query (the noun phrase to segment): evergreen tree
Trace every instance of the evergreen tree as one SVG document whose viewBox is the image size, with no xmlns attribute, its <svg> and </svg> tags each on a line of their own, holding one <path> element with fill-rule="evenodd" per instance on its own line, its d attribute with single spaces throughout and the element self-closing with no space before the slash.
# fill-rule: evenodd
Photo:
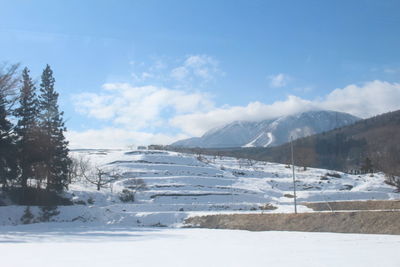
<svg viewBox="0 0 400 267">
<path fill-rule="evenodd" d="M 18 119 L 18 122 L 15 128 L 18 138 L 17 144 L 20 173 L 21 186 L 26 189 L 28 178 L 34 178 L 34 164 L 41 159 L 38 150 L 38 141 L 40 133 L 38 127 L 38 102 L 36 97 L 35 88 L 31 78 L 30 77 L 28 68 L 25 68 L 22 73 L 22 85 L 20 89 L 19 106 L 15 111 L 15 115 Z"/>
<path fill-rule="evenodd" d="M 39 102 L 40 118 L 40 125 L 42 134 L 42 138 L 40 141 L 40 146 L 41 152 L 45 157 L 42 167 L 46 170 L 44 175 L 47 181 L 47 189 L 60 191 L 68 186 L 68 172 L 71 161 L 68 156 L 68 143 L 64 136 L 64 131 L 66 131 L 62 117 L 64 113 L 59 111 L 58 103 L 58 94 L 54 88 L 55 79 L 53 77 L 53 73 L 49 65 L 47 65 L 43 72 L 41 78 Z"/>
</svg>

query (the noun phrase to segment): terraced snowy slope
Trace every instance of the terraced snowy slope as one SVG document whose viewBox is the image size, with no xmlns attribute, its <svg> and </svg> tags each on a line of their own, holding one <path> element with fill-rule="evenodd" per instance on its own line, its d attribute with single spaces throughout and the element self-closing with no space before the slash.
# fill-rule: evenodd
<svg viewBox="0 0 400 267">
<path fill-rule="evenodd" d="M 95 186 L 82 180 L 71 185 L 69 192 L 73 198 L 74 202 L 87 205 L 79 205 L 59 207 L 60 214 L 52 218 L 57 221 L 78 221 L 106 223 L 110 224 L 117 223 L 135 226 L 164 225 L 180 224 L 183 219 L 191 215 L 208 213 L 257 212 L 292 212 L 293 194 L 292 170 L 284 165 L 280 164 L 223 158 L 190 155 L 164 151 L 81 150 L 72 152 L 72 156 L 89 158 L 91 162 L 105 170 L 112 170 L 121 174 L 121 178 L 113 183 L 111 187 L 97 191 Z M 383 174 L 365 175 L 356 176 L 319 169 L 310 169 L 296 168 L 298 202 L 386 199 L 399 199 L 400 194 L 394 192 L 394 187 L 385 184 Z M 146 189 L 137 193 L 134 202 L 122 203 L 119 197 L 122 190 L 127 188 L 138 178 L 142 178 L 146 185 Z M 24 207 L 1 207 L 0 213 L 4 214 L 0 223 L 5 224 L 18 223 Z M 312 211 L 300 204 L 299 211 Z M 32 208 L 33 213 L 39 213 L 38 209 Z"/>
</svg>

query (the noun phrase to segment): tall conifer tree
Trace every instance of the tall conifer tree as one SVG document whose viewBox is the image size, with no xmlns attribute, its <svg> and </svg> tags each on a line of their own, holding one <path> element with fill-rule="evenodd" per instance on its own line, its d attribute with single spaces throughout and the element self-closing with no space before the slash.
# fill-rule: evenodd
<svg viewBox="0 0 400 267">
<path fill-rule="evenodd" d="M 34 174 L 34 164 L 41 159 L 38 148 L 38 142 L 40 134 L 38 126 L 38 102 L 35 91 L 35 87 L 29 74 L 28 68 L 25 68 L 22 73 L 22 83 L 20 89 L 19 106 L 15 111 L 15 115 L 18 119 L 18 122 L 15 128 L 15 130 L 18 136 L 17 146 L 20 171 L 20 176 L 21 184 L 24 189 L 27 185 L 27 180 L 30 178 L 36 178 Z"/>
<path fill-rule="evenodd" d="M 40 125 L 43 136 L 41 143 L 41 150 L 45 157 L 44 166 L 46 169 L 47 188 L 51 190 L 61 191 L 68 186 L 68 171 L 71 161 L 68 156 L 68 143 L 63 135 L 66 130 L 62 116 L 64 113 L 59 111 L 58 100 L 58 94 L 54 88 L 55 79 L 53 77 L 53 73 L 49 65 L 47 65 L 42 74 L 41 78 L 39 102 L 40 118 Z"/>
</svg>

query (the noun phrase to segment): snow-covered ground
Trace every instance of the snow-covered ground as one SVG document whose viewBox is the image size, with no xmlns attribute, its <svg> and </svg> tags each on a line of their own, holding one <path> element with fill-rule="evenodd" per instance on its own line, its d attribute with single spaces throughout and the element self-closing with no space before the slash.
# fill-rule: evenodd
<svg viewBox="0 0 400 267">
<path fill-rule="evenodd" d="M 112 184 L 111 188 L 103 188 L 98 192 L 95 186 L 82 180 L 71 184 L 67 194 L 76 202 L 85 205 L 80 205 L 57 207 L 60 213 L 50 219 L 59 222 L 81 222 L 105 225 L 134 226 L 180 226 L 185 218 L 196 215 L 221 213 L 262 212 L 293 212 L 293 186 L 291 169 L 282 164 L 259 162 L 224 157 L 200 156 L 163 151 L 139 150 L 132 151 L 112 150 L 81 150 L 70 153 L 74 158 L 84 157 L 105 170 L 112 170 L 121 174 L 121 178 Z M 385 184 L 383 174 L 365 175 L 351 175 L 320 169 L 309 169 L 296 168 L 298 202 L 388 199 L 400 199 L 400 194 L 394 192 L 394 187 Z M 17 206 L 0 207 L 0 225 L 11 225 L 20 224 L 25 207 Z M 119 197 L 122 190 L 128 188 L 136 178 L 141 178 L 146 184 L 146 189 L 137 193 L 134 202 L 122 203 Z M 31 212 L 38 218 L 40 212 L 39 207 L 31 207 Z M 299 212 L 313 212 L 306 207 L 299 205 Z M 262 210 L 267 204 L 277 208 L 273 210 Z M 326 174 L 338 174 L 340 178 Z"/>
<path fill-rule="evenodd" d="M 94 227 L 88 227 L 78 223 L 42 223 L 30 225 L 8 226 L 0 227 L 0 244 L 1 266 L 13 267 L 38 266 L 44 267 L 51 266 L 63 267 L 80 266 L 94 266 L 98 267 L 121 266 L 188 266 L 192 267 L 201 266 L 286 266 L 306 267 L 315 266 L 346 266 L 359 267 L 374 266 L 397 267 L 400 263 L 397 254 L 400 248 L 400 236 L 349 234 L 317 233 L 285 232 L 254 232 L 234 230 L 184 229 L 158 228 L 131 228 L 110 226 Z"/>
</svg>

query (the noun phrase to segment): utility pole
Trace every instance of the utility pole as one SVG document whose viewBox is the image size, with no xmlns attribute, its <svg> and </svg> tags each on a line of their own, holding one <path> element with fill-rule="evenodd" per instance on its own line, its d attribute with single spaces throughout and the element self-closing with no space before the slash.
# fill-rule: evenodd
<svg viewBox="0 0 400 267">
<path fill-rule="evenodd" d="M 296 189 L 295 176 L 294 161 L 293 144 L 293 138 L 291 135 L 291 154 L 292 168 L 293 184 L 294 200 L 294 208 L 295 214 L 297 214 L 297 210 L 296 193 Z"/>
</svg>

